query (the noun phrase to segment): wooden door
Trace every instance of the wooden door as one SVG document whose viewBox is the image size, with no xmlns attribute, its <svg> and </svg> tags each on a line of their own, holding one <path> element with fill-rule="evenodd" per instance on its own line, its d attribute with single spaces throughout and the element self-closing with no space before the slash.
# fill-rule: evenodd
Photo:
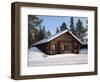
<svg viewBox="0 0 100 82">
<path fill-rule="evenodd" d="M 56 54 L 60 54 L 60 41 L 58 41 L 56 45 Z"/>
</svg>

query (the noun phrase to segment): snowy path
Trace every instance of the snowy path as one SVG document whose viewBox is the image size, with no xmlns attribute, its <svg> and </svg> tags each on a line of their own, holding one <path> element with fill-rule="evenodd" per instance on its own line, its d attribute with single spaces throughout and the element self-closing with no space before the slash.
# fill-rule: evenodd
<svg viewBox="0 0 100 82">
<path fill-rule="evenodd" d="M 45 54 L 35 47 L 34 47 L 30 49 L 29 50 L 29 58 L 28 65 L 31 66 L 44 66 L 59 65 L 65 65 L 80 64 L 87 64 L 88 62 L 88 56 L 83 54 L 64 54 L 49 56 L 45 55 Z"/>
</svg>

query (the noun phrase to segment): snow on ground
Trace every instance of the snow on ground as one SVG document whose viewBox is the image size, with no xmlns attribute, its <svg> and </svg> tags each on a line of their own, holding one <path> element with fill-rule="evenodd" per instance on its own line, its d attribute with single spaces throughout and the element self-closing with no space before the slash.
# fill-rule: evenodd
<svg viewBox="0 0 100 82">
<path fill-rule="evenodd" d="M 88 49 L 80 49 L 79 53 L 82 54 L 88 54 Z"/>
<path fill-rule="evenodd" d="M 39 60 L 44 59 L 45 56 L 46 55 L 37 48 L 35 47 L 31 48 L 28 50 L 28 57 L 29 61 Z"/>
<path fill-rule="evenodd" d="M 33 47 L 29 49 L 29 53 L 28 54 L 29 58 L 28 65 L 31 66 L 45 66 L 60 65 L 65 65 L 80 64 L 87 64 L 88 62 L 88 55 L 84 54 L 86 55 L 82 54 L 58 54 L 54 55 L 50 56 L 52 55 L 47 55 L 42 52 L 37 48 L 35 47 Z"/>
</svg>

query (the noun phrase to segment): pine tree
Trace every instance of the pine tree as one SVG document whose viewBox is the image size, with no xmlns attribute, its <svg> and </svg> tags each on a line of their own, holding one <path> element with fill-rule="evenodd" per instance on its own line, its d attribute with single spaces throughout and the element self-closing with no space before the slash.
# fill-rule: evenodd
<svg viewBox="0 0 100 82">
<path fill-rule="evenodd" d="M 43 35 L 42 35 L 44 39 L 46 36 L 46 32 L 45 27 L 44 25 L 42 31 Z"/>
<path fill-rule="evenodd" d="M 28 35 L 29 37 L 28 37 L 28 46 L 32 46 L 32 44 L 38 41 L 38 36 L 39 36 L 39 29 L 37 27 L 39 27 L 43 20 L 39 19 L 37 16 L 34 16 L 34 15 L 28 15 L 28 32 L 30 32 L 30 33 L 28 33 Z M 32 41 L 32 39 L 34 40 Z M 32 42 L 34 42 L 32 43 Z M 31 34 L 31 35 L 30 34 Z M 31 36 L 31 37 L 30 37 Z"/>
<path fill-rule="evenodd" d="M 88 36 L 87 38 L 88 32 L 86 32 L 84 39 L 84 43 L 87 43 L 88 41 Z M 88 20 L 86 20 L 86 28 L 89 28 L 88 27 Z M 87 29 L 87 30 L 88 30 L 89 29 Z"/>
<path fill-rule="evenodd" d="M 32 15 L 28 15 L 28 28 L 32 28 L 30 29 L 37 27 L 35 26 L 39 26 L 42 22 L 44 20 L 40 20 L 37 16 Z"/>
<path fill-rule="evenodd" d="M 75 31 L 76 33 L 74 26 L 74 20 L 72 16 L 70 22 L 69 28 L 70 26 L 70 30 L 75 36 Z"/>
<path fill-rule="evenodd" d="M 88 34 L 86 34 L 87 30 L 88 29 L 84 27 L 82 22 L 79 18 L 76 24 L 76 36 L 82 41 L 84 41 L 84 37 Z"/>
<path fill-rule="evenodd" d="M 60 31 L 62 31 L 68 29 L 67 26 L 65 22 L 64 21 L 60 27 Z"/>
<path fill-rule="evenodd" d="M 42 39 L 43 35 L 42 27 L 40 25 L 39 29 L 38 40 L 38 41 Z"/>
<path fill-rule="evenodd" d="M 51 36 L 51 32 L 48 30 L 46 34 L 46 38 L 49 38 L 47 37 Z"/>
<path fill-rule="evenodd" d="M 56 33 L 59 33 L 60 32 L 58 27 L 57 29 L 56 27 Z"/>
<path fill-rule="evenodd" d="M 35 41 L 33 42 L 37 42 L 38 41 L 39 31 L 38 29 L 35 29 L 33 35 L 34 33 L 34 39 Z"/>
</svg>

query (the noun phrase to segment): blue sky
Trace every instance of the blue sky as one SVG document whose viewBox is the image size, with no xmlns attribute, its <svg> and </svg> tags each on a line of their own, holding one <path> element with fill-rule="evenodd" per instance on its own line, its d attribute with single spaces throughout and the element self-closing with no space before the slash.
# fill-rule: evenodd
<svg viewBox="0 0 100 82">
<path fill-rule="evenodd" d="M 45 26 L 46 30 L 48 30 L 53 34 L 57 33 L 56 32 L 56 28 L 58 27 L 59 28 L 62 24 L 64 21 L 69 29 L 70 22 L 70 18 L 72 17 L 68 16 L 47 16 L 43 15 L 45 16 L 39 15 L 41 16 L 36 16 L 40 19 L 43 19 L 43 23 L 42 21 L 41 26 Z M 86 27 L 86 21 L 89 19 L 86 17 L 74 17 L 73 16 L 75 25 L 79 18 L 82 22 L 84 27 Z"/>
</svg>

